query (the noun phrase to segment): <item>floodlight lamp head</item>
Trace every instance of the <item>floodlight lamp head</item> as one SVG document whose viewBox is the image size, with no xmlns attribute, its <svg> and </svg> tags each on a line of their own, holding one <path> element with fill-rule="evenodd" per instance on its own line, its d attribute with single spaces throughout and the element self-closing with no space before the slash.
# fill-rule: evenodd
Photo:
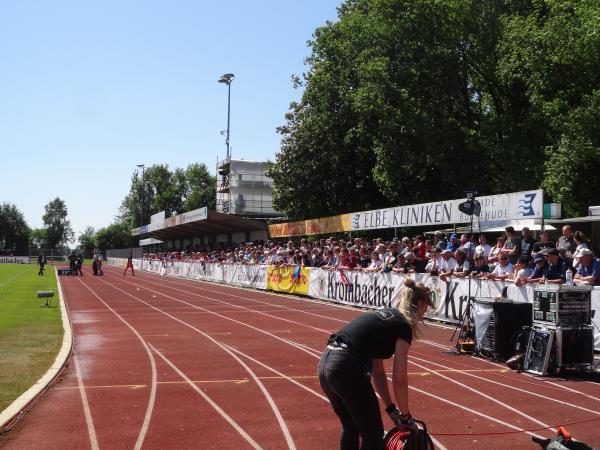
<svg viewBox="0 0 600 450">
<path fill-rule="evenodd" d="M 223 74 L 218 81 L 219 83 L 223 83 L 229 85 L 234 78 L 234 74 L 230 73 L 225 73 L 227 74 Z"/>
<path fill-rule="evenodd" d="M 473 201 L 478 195 L 478 191 L 476 190 L 468 190 L 470 191 L 465 191 L 465 195 L 466 195 L 468 201 Z"/>
</svg>

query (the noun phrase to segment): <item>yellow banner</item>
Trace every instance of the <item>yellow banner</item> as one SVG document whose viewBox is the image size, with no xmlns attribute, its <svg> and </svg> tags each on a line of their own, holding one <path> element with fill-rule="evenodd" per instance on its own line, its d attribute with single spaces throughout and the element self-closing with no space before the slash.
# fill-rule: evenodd
<svg viewBox="0 0 600 450">
<path fill-rule="evenodd" d="M 309 287 L 310 273 L 308 268 L 296 266 L 289 267 L 287 266 L 281 267 L 269 265 L 267 271 L 267 289 L 283 292 L 308 295 Z"/>
<path fill-rule="evenodd" d="M 314 219 L 278 224 L 269 225 L 269 233 L 272 238 L 323 234 L 351 231 L 351 214 L 342 214 L 323 218 Z"/>
</svg>

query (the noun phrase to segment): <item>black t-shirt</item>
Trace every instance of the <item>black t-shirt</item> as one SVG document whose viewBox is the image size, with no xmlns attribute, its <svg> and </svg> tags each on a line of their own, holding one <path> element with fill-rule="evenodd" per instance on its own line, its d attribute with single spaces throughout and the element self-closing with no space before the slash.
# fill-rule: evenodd
<svg viewBox="0 0 600 450">
<path fill-rule="evenodd" d="M 540 241 L 534 243 L 532 251 L 535 253 L 543 252 L 547 252 L 550 248 L 555 248 L 555 243 L 550 241 L 544 243 Z"/>
<path fill-rule="evenodd" d="M 399 338 L 404 340 L 410 344 L 412 340 L 412 329 L 407 319 L 396 308 L 385 308 L 361 315 L 352 321 L 339 331 L 331 335 L 329 342 L 346 343 L 350 348 L 351 352 L 364 362 L 369 362 L 372 358 L 385 359 L 389 358 L 394 354 L 396 342 Z"/>
<path fill-rule="evenodd" d="M 530 258 L 535 242 L 535 240 L 530 236 L 530 237 L 521 239 L 521 257 L 525 257 Z"/>
</svg>

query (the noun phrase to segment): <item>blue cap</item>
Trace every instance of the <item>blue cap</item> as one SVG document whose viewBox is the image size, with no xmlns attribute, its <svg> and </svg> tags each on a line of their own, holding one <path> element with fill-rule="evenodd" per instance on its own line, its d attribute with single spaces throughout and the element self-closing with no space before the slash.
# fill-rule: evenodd
<svg viewBox="0 0 600 450">
<path fill-rule="evenodd" d="M 545 258 L 541 255 L 537 254 L 539 255 L 536 255 L 534 259 L 534 263 L 537 263 L 545 260 Z"/>
<path fill-rule="evenodd" d="M 450 235 L 450 238 L 453 239 L 458 239 L 458 235 L 455 233 L 454 233 Z"/>
</svg>

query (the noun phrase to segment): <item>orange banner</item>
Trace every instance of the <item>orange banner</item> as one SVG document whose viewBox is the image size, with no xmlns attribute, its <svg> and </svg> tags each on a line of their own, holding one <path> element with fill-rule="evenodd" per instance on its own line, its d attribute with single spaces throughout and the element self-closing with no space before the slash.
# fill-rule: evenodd
<svg viewBox="0 0 600 450">
<path fill-rule="evenodd" d="M 272 238 L 323 234 L 351 231 L 351 214 L 342 214 L 323 218 L 314 219 L 278 224 L 269 225 L 269 233 Z"/>
</svg>

